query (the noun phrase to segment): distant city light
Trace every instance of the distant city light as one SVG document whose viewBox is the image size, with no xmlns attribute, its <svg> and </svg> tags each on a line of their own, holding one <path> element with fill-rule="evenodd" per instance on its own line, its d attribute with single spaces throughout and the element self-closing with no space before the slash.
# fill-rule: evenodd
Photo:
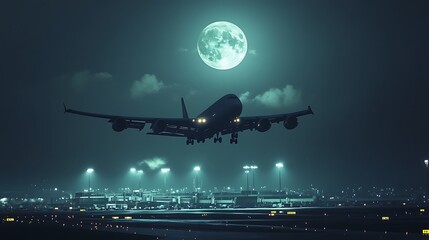
<svg viewBox="0 0 429 240">
<path fill-rule="evenodd" d="M 161 172 L 164 173 L 166 173 L 170 171 L 170 168 L 161 168 Z"/>
<path fill-rule="evenodd" d="M 198 171 L 197 172 L 201 170 L 200 166 L 195 166 L 194 169 L 194 171 Z"/>
<path fill-rule="evenodd" d="M 94 172 L 94 169 L 92 168 L 88 168 L 86 172 L 89 173 L 90 173 Z"/>
</svg>

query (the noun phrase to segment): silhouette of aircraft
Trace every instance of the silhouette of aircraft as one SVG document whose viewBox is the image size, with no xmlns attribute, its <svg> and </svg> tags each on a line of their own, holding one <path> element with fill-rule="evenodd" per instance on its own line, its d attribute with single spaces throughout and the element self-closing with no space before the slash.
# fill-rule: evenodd
<svg viewBox="0 0 429 240">
<path fill-rule="evenodd" d="M 181 97 L 182 110 L 183 118 L 161 118 L 139 117 L 133 117 L 93 113 L 74 110 L 67 108 L 64 104 L 64 112 L 86 116 L 107 119 L 112 125 L 112 129 L 118 133 L 126 129 L 131 128 L 142 130 L 148 122 L 151 124 L 150 129 L 153 131 L 146 133 L 150 135 L 181 137 L 187 138 L 186 144 L 203 143 L 208 139 L 214 138 L 214 143 L 221 143 L 223 138 L 219 135 L 231 134 L 230 144 L 238 144 L 238 133 L 247 130 L 256 130 L 260 132 L 267 132 L 271 127 L 272 123 L 276 123 L 283 122 L 285 129 L 295 129 L 298 125 L 298 117 L 310 114 L 314 114 L 310 106 L 306 110 L 289 113 L 272 115 L 244 117 L 240 117 L 242 110 L 242 104 L 239 98 L 233 94 L 227 94 L 218 100 L 195 118 L 189 118 L 185 104 L 184 99 Z"/>
</svg>

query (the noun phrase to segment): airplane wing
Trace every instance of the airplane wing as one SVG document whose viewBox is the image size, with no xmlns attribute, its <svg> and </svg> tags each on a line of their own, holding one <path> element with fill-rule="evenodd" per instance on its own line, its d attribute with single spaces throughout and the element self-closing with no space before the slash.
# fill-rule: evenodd
<svg viewBox="0 0 429 240">
<path fill-rule="evenodd" d="M 64 112 L 68 113 L 97 118 L 108 119 L 108 122 L 112 124 L 112 129 L 118 132 L 122 131 L 128 128 L 132 128 L 142 130 L 148 122 L 151 124 L 151 129 L 154 131 L 147 134 L 158 135 L 171 136 L 186 137 L 191 135 L 195 124 L 193 124 L 192 119 L 182 118 L 160 118 L 142 117 L 138 117 L 115 115 L 101 114 L 97 113 L 87 112 L 76 110 L 68 108 L 64 105 Z"/>
<path fill-rule="evenodd" d="M 259 131 L 264 132 L 270 128 L 272 123 L 284 122 L 284 126 L 288 129 L 294 129 L 298 124 L 298 117 L 310 114 L 314 114 L 314 113 L 309 105 L 306 110 L 289 113 L 284 114 L 280 114 L 260 116 L 240 117 L 238 121 L 234 120 L 228 127 L 223 129 L 220 133 L 223 135 L 246 130 L 251 130 L 255 129 Z"/>
</svg>

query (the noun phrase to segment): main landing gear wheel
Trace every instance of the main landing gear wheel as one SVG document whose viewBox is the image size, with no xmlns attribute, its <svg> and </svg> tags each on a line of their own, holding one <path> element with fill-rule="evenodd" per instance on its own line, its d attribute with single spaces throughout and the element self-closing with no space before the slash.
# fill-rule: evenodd
<svg viewBox="0 0 429 240">
<path fill-rule="evenodd" d="M 216 142 L 222 143 L 222 137 L 214 137 L 214 143 L 218 143 Z"/>
<path fill-rule="evenodd" d="M 232 133 L 231 135 L 230 144 L 234 144 L 233 143 L 237 144 L 238 142 L 238 133 L 234 132 L 236 133 Z"/>
<path fill-rule="evenodd" d="M 186 142 L 186 145 L 190 145 L 188 144 L 194 145 L 194 141 L 195 140 L 191 139 L 188 138 Z"/>
</svg>

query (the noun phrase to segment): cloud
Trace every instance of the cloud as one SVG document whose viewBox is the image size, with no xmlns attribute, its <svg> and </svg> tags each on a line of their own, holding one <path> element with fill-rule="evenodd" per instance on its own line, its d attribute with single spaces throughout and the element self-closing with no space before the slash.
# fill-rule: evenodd
<svg viewBox="0 0 429 240">
<path fill-rule="evenodd" d="M 139 162 L 139 165 L 147 165 L 151 170 L 155 170 L 160 168 L 164 165 L 166 164 L 166 160 L 164 158 L 154 157 L 154 158 L 142 160 L 143 161 Z"/>
<path fill-rule="evenodd" d="M 257 55 L 257 53 L 255 49 L 250 49 L 248 52 L 248 54 L 253 55 Z"/>
<path fill-rule="evenodd" d="M 261 104 L 266 106 L 276 108 L 274 107 L 289 106 L 298 103 L 301 99 L 301 91 L 297 90 L 293 85 L 286 85 L 283 89 L 277 88 L 272 88 L 268 90 L 261 94 L 256 95 L 254 98 L 251 98 L 250 93 L 248 91 L 240 95 L 240 99 L 243 103 L 254 102 Z"/>
<path fill-rule="evenodd" d="M 65 75 L 60 78 L 70 82 L 75 89 L 81 90 L 85 88 L 91 83 L 99 83 L 104 81 L 111 80 L 113 77 L 110 73 L 106 72 L 91 73 L 89 70 L 82 70 L 84 71 L 75 72 L 74 74 L 70 75 Z"/>
<path fill-rule="evenodd" d="M 130 89 L 131 97 L 136 98 L 149 94 L 157 93 L 158 92 L 165 87 L 164 83 L 163 82 L 158 80 L 156 76 L 152 74 L 146 74 L 139 80 L 135 80 Z"/>
<path fill-rule="evenodd" d="M 252 100 L 248 97 L 250 97 L 250 93 L 251 92 L 247 91 L 246 92 L 241 94 L 239 97 L 239 98 L 242 103 L 246 103 Z"/>
<path fill-rule="evenodd" d="M 180 52 L 188 52 L 189 50 L 189 49 L 182 47 L 181 47 L 177 50 Z"/>
</svg>

